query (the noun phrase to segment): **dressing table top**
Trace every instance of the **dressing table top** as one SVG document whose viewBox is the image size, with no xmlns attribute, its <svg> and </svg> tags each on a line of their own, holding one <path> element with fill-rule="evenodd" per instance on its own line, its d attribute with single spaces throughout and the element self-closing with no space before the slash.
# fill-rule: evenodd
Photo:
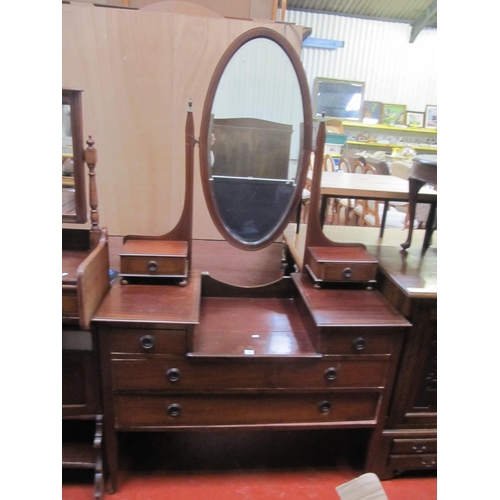
<svg viewBox="0 0 500 500">
<path fill-rule="evenodd" d="M 183 287 L 172 285 L 155 285 L 136 284 L 122 285 L 118 282 L 114 284 L 106 296 L 93 319 L 98 322 L 105 322 L 118 324 L 123 323 L 146 323 L 150 326 L 156 325 L 161 326 L 178 324 L 182 325 L 197 324 L 199 320 L 199 314 L 201 290 L 201 274 L 197 271 L 190 271 L 187 285 Z"/>
</svg>

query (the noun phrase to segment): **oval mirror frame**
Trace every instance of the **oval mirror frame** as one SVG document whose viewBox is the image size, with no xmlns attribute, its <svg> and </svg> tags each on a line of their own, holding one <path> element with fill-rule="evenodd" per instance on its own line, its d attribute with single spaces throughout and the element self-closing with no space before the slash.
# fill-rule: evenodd
<svg viewBox="0 0 500 500">
<path fill-rule="evenodd" d="M 312 108 L 307 79 L 299 56 L 289 41 L 279 33 L 268 28 L 256 28 L 248 31 L 239 36 L 228 48 L 221 58 L 215 70 L 209 85 L 204 105 L 201 121 L 199 145 L 200 157 L 200 171 L 203 190 L 207 206 L 215 226 L 229 243 L 238 248 L 245 250 L 259 250 L 271 244 L 285 229 L 297 209 L 300 202 L 305 183 L 312 144 Z M 259 38 L 263 38 L 271 40 L 281 47 L 291 63 L 296 75 L 302 100 L 303 118 L 303 126 L 302 141 L 296 177 L 296 186 L 287 207 L 275 228 L 259 240 L 250 242 L 242 240 L 234 235 L 224 223 L 214 198 L 210 182 L 209 151 L 209 144 L 208 137 L 210 129 L 211 114 L 217 90 L 227 65 L 242 46 L 251 41 Z"/>
</svg>

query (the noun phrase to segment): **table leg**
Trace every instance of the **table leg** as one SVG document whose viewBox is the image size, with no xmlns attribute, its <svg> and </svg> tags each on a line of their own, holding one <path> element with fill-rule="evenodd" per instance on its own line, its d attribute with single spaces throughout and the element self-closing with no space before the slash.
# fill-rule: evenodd
<svg viewBox="0 0 500 500">
<path fill-rule="evenodd" d="M 424 181 L 410 177 L 409 180 L 409 226 L 407 240 L 400 246 L 405 250 L 409 248 L 411 244 L 412 235 L 413 231 L 413 225 L 415 217 L 418 193 L 421 187 L 425 185 Z"/>
<path fill-rule="evenodd" d="M 384 203 L 384 207 L 382 219 L 381 224 L 379 237 L 381 238 L 383 237 L 386 219 L 389 203 L 390 202 L 386 201 Z"/>
<path fill-rule="evenodd" d="M 296 234 L 300 233 L 299 232 L 300 223 L 301 219 L 302 203 L 302 201 L 300 201 L 297 209 L 296 218 Z"/>
<path fill-rule="evenodd" d="M 322 228 L 323 226 L 325 221 L 326 215 L 326 211 L 329 198 L 328 196 L 324 195 L 322 195 L 321 200 L 320 219 L 320 223 Z"/>
<path fill-rule="evenodd" d="M 423 247 L 424 249 L 429 248 L 432 235 L 435 228 L 436 205 L 436 203 L 432 203 L 430 207 L 429 213 L 426 225 Z"/>
</svg>

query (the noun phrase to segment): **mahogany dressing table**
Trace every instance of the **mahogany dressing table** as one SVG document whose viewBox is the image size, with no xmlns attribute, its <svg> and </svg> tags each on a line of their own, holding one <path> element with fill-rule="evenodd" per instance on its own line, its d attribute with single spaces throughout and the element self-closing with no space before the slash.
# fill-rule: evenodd
<svg viewBox="0 0 500 500">
<path fill-rule="evenodd" d="M 371 429 L 366 464 L 372 463 L 378 447 L 404 337 L 411 324 L 373 285 L 374 274 L 367 280 L 353 280 L 347 272 L 339 281 L 316 280 L 306 271 L 281 276 L 276 281 L 260 286 L 228 284 L 213 277 L 208 269 L 193 269 L 191 230 L 194 131 L 191 108 L 186 122 L 186 196 L 180 230 L 158 237 L 127 237 L 127 239 L 186 241 L 188 274 L 185 281 L 162 276 L 127 276 L 126 280 L 114 284 L 91 321 L 99 345 L 104 411 L 104 435 L 111 493 L 118 488 L 119 433 L 139 431 L 179 431 L 229 429 L 319 429 L 360 428 Z M 228 243 L 245 252 L 260 251 L 276 241 L 296 212 L 307 172 L 312 142 L 312 112 L 307 82 L 299 57 L 286 39 L 265 27 L 246 31 L 229 46 L 213 74 L 202 113 L 200 136 L 200 172 L 207 206 L 217 228 Z M 271 89 L 289 89 L 298 107 L 287 119 L 282 113 L 265 119 L 292 125 L 291 150 L 285 164 L 267 174 L 266 188 L 280 199 L 281 213 L 272 229 L 262 229 L 258 219 L 240 221 L 225 213 L 213 186 L 210 140 L 217 118 L 241 118 L 237 104 L 254 99 L 255 110 L 262 98 L 239 89 L 236 102 L 221 102 L 220 88 L 234 88 L 231 77 L 238 74 L 242 62 L 247 66 L 275 68 Z M 338 245 L 322 238 L 319 215 L 321 161 L 315 163 L 316 181 L 312 188 L 312 204 L 306 248 L 326 246 L 334 267 L 336 250 L 356 254 L 364 252 L 364 245 Z M 323 121 L 319 129 L 316 159 L 323 156 L 325 132 Z M 257 192 L 248 188 L 249 198 L 241 201 L 247 215 Z M 253 149 L 242 139 L 248 155 Z M 229 117 L 221 109 L 231 110 Z"/>
</svg>

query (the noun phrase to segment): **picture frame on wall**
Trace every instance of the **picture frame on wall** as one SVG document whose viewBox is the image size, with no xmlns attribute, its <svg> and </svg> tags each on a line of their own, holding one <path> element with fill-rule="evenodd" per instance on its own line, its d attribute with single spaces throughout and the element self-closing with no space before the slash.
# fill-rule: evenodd
<svg viewBox="0 0 500 500">
<path fill-rule="evenodd" d="M 364 101 L 363 111 L 362 122 L 368 124 L 379 124 L 381 119 L 382 107 L 382 102 L 370 101 Z"/>
<path fill-rule="evenodd" d="M 410 128 L 423 128 L 424 126 L 424 116 L 425 116 L 424 112 L 408 111 L 406 113 L 406 125 Z"/>
<path fill-rule="evenodd" d="M 425 128 L 433 129 L 437 129 L 437 105 L 428 105 L 426 106 L 425 117 Z"/>
<path fill-rule="evenodd" d="M 394 126 L 406 126 L 406 105 L 394 104 L 382 104 L 382 110 L 381 123 L 385 125 Z"/>
</svg>

